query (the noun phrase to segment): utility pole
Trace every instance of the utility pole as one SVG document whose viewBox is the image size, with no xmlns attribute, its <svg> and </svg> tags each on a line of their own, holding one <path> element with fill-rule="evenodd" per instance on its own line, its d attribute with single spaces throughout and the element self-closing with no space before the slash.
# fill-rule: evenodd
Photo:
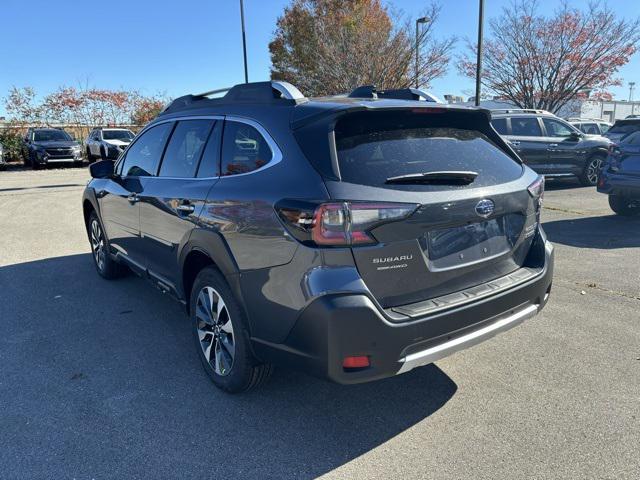
<svg viewBox="0 0 640 480">
<path fill-rule="evenodd" d="M 240 0 L 241 23 L 242 33 L 243 51 L 244 63 L 244 67 L 245 83 L 249 83 L 248 76 L 247 52 L 246 45 L 246 41 L 245 26 L 244 15 L 243 0 Z"/>
<path fill-rule="evenodd" d="M 415 88 L 418 89 L 419 87 L 419 27 L 420 24 L 425 24 L 431 20 L 427 17 L 421 17 L 416 20 L 416 24 L 415 47 Z"/>
<path fill-rule="evenodd" d="M 633 101 L 633 95 L 635 88 L 635 86 L 636 82 L 630 82 L 628 83 L 629 87 L 629 102 Z"/>
<path fill-rule="evenodd" d="M 479 0 L 479 8 L 478 31 L 477 57 L 476 74 L 476 81 L 475 104 L 476 106 L 480 106 L 481 86 L 482 56 L 483 48 L 483 27 L 484 5 L 484 0 Z"/>
</svg>

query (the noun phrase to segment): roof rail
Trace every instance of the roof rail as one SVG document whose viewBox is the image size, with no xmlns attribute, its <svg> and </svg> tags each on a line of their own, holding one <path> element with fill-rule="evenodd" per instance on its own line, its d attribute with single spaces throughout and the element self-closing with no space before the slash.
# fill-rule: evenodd
<svg viewBox="0 0 640 480">
<path fill-rule="evenodd" d="M 555 115 L 550 112 L 540 109 L 530 109 L 512 108 L 507 109 L 490 109 L 491 113 L 527 113 L 544 114 Z"/>
<path fill-rule="evenodd" d="M 212 90 L 193 95 L 191 94 L 182 96 L 175 99 L 166 106 L 162 112 L 163 114 L 182 109 L 197 102 L 204 101 L 219 103 L 276 103 L 285 101 L 295 104 L 301 103 L 307 101 L 303 94 L 294 86 L 287 82 L 281 81 L 268 81 L 266 82 L 258 82 L 239 84 L 231 87 Z M 222 97 L 210 98 L 210 97 L 226 92 Z"/>
<path fill-rule="evenodd" d="M 566 120 L 570 122 L 574 121 L 575 122 L 583 122 L 587 121 L 592 122 L 607 122 L 607 121 L 601 118 L 589 117 L 570 117 L 566 119 Z"/>
<path fill-rule="evenodd" d="M 440 102 L 437 98 L 430 94 L 421 90 L 413 88 L 381 90 L 377 90 L 374 85 L 356 87 L 347 97 L 354 98 L 382 98 L 419 101 L 421 100 L 429 102 L 440 103 Z"/>
</svg>

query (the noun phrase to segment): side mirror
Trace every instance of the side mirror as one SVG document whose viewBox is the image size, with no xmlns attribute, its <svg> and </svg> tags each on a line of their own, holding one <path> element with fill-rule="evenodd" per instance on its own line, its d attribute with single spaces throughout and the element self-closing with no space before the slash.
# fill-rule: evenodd
<svg viewBox="0 0 640 480">
<path fill-rule="evenodd" d="M 115 162 L 112 160 L 102 160 L 104 161 L 99 161 L 90 165 L 89 170 L 92 178 L 110 178 L 114 176 L 114 172 Z"/>
<path fill-rule="evenodd" d="M 583 136 L 582 134 L 578 132 L 572 131 L 569 138 L 576 140 L 577 139 L 581 138 Z"/>
</svg>

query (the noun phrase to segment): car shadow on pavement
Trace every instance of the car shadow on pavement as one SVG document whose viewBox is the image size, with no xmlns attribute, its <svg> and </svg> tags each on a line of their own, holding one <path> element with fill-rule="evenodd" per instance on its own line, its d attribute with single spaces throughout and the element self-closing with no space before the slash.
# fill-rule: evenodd
<svg viewBox="0 0 640 480">
<path fill-rule="evenodd" d="M 606 249 L 631 248 L 640 246 L 640 217 L 624 217 L 612 214 L 605 216 L 575 218 L 544 222 L 543 227 L 549 239 L 555 243 L 583 248 Z"/>
<path fill-rule="evenodd" d="M 0 417 L 0 464 L 7 466 L 7 477 L 138 477 L 189 478 L 194 477 L 313 478 L 337 468 L 379 446 L 432 415 L 456 393 L 456 383 L 434 364 L 397 377 L 363 385 L 341 386 L 281 368 L 264 388 L 242 395 L 227 395 L 216 389 L 205 374 L 197 356 L 189 322 L 180 305 L 133 275 L 111 283 L 97 276 L 89 253 L 0 267 L 0 403 L 2 410 Z"/>
</svg>

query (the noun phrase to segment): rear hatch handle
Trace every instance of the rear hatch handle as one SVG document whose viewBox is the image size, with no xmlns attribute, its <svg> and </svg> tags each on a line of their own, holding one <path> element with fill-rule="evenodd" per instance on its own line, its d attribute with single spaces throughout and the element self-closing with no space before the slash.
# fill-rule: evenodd
<svg viewBox="0 0 640 480">
<path fill-rule="evenodd" d="M 385 184 L 424 184 L 447 185 L 466 185 L 472 183 L 479 174 L 473 171 L 433 171 L 431 172 L 422 172 L 390 177 L 385 180 Z"/>
</svg>

